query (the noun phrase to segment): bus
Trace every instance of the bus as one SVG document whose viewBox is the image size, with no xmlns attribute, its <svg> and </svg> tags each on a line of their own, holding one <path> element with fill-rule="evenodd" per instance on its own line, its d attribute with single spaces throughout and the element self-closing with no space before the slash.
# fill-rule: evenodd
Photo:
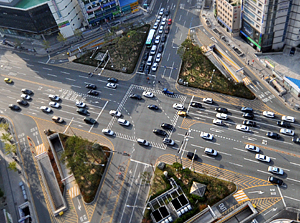
<svg viewBox="0 0 300 223">
<path fill-rule="evenodd" d="M 152 44 L 152 43 L 154 36 L 156 30 L 154 29 L 150 29 L 146 42 L 146 46 L 147 48 L 151 48 Z"/>
</svg>

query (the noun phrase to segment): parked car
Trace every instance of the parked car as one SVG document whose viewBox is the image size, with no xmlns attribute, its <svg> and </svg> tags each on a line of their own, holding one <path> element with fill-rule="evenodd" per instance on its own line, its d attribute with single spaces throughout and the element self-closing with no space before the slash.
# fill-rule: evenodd
<svg viewBox="0 0 300 223">
<path fill-rule="evenodd" d="M 84 120 L 86 123 L 91 124 L 92 124 L 92 125 L 97 123 L 98 122 L 94 119 L 89 117 L 85 117 Z"/>
<path fill-rule="evenodd" d="M 221 120 L 217 119 L 213 119 L 213 124 L 222 126 L 223 124 L 224 126 L 224 122 Z"/>
<path fill-rule="evenodd" d="M 26 94 L 22 94 L 21 97 L 22 98 L 26 100 L 30 100 L 31 98 L 31 96 Z"/>
<path fill-rule="evenodd" d="M 151 144 L 149 142 L 143 139 L 139 138 L 137 140 L 138 145 L 139 144 L 144 146 L 148 146 Z"/>
<path fill-rule="evenodd" d="M 121 112 L 114 110 L 110 110 L 109 114 L 112 116 L 117 117 L 121 117 L 122 116 Z"/>
<path fill-rule="evenodd" d="M 273 166 L 269 166 L 268 169 L 269 172 L 279 175 L 283 175 L 284 173 L 284 171 L 280 168 Z"/>
<path fill-rule="evenodd" d="M 19 105 L 26 106 L 29 104 L 26 100 L 17 100 L 17 102 Z"/>
<path fill-rule="evenodd" d="M 274 118 L 275 116 L 274 112 L 266 111 L 264 111 L 263 114 L 263 116 L 270 118 Z"/>
<path fill-rule="evenodd" d="M 53 116 L 52 119 L 54 122 L 59 123 L 63 123 L 64 122 L 63 118 L 57 116 Z"/>
<path fill-rule="evenodd" d="M 89 95 L 96 96 L 100 95 L 98 94 L 100 93 L 94 90 L 89 90 L 87 93 Z"/>
<path fill-rule="evenodd" d="M 145 52 L 143 56 L 142 60 L 145 61 L 147 60 L 149 56 L 149 52 Z"/>
<path fill-rule="evenodd" d="M 184 106 L 183 105 L 178 103 L 174 103 L 173 106 L 173 108 L 179 110 L 183 110 L 184 108 Z"/>
<path fill-rule="evenodd" d="M 185 117 L 187 116 L 187 112 L 183 111 L 179 111 L 176 113 L 180 116 Z"/>
<path fill-rule="evenodd" d="M 149 109 L 154 110 L 158 110 L 159 109 L 157 105 L 156 105 L 151 104 L 147 106 Z"/>
<path fill-rule="evenodd" d="M 295 120 L 295 118 L 291 116 L 282 116 L 282 121 L 294 122 Z"/>
<path fill-rule="evenodd" d="M 18 105 L 10 104 L 9 103 L 9 107 L 12 111 L 13 110 L 17 111 L 21 109 L 20 108 Z"/>
<path fill-rule="evenodd" d="M 163 129 L 168 129 L 169 130 L 173 128 L 174 127 L 170 124 L 166 123 L 162 123 L 161 126 Z"/>
<path fill-rule="evenodd" d="M 204 151 L 205 154 L 212 156 L 217 156 L 218 154 L 219 153 L 215 150 L 210 148 L 205 148 Z"/>
<path fill-rule="evenodd" d="M 236 129 L 241 131 L 248 132 L 250 131 L 250 128 L 248 126 L 244 125 L 242 125 L 238 124 L 237 126 L 236 124 Z"/>
<path fill-rule="evenodd" d="M 86 86 L 85 87 L 89 89 L 93 89 L 93 90 L 97 89 L 97 86 L 93 84 L 86 84 Z"/>
<path fill-rule="evenodd" d="M 291 126 L 289 122 L 283 121 L 277 121 L 277 125 L 281 127 L 290 128 Z"/>
<path fill-rule="evenodd" d="M 52 112 L 52 109 L 50 108 L 45 106 L 41 106 L 40 108 L 43 112 L 48 113 Z"/>
<path fill-rule="evenodd" d="M 82 108 L 78 108 L 76 111 L 80 114 L 83 115 L 89 115 L 89 113 L 87 109 Z"/>
<path fill-rule="evenodd" d="M 202 104 L 197 102 L 191 102 L 190 105 L 192 107 L 198 108 L 202 108 Z"/>
<path fill-rule="evenodd" d="M 144 91 L 142 94 L 143 96 L 149 98 L 153 98 L 154 96 L 154 94 L 152 92 L 148 91 Z"/>
<path fill-rule="evenodd" d="M 158 53 L 162 53 L 164 49 L 164 44 L 161 44 L 158 48 Z"/>
<path fill-rule="evenodd" d="M 158 129 L 154 129 L 153 132 L 154 133 L 157 135 L 166 136 L 167 134 L 164 130 Z"/>
<path fill-rule="evenodd" d="M 107 129 L 102 129 L 102 133 L 104 133 L 106 135 L 112 136 L 116 134 L 111 130 Z"/>
<path fill-rule="evenodd" d="M 260 148 L 256 146 L 250 144 L 246 144 L 245 146 L 245 150 L 246 149 L 253 152 L 258 152 L 256 153 L 260 152 Z"/>
<path fill-rule="evenodd" d="M 228 112 L 228 110 L 226 108 L 218 107 L 214 109 L 216 110 L 215 111 L 222 113 L 223 113 L 227 114 Z"/>
<path fill-rule="evenodd" d="M 249 107 L 242 107 L 241 110 L 242 112 L 249 113 L 253 113 L 253 109 Z"/>
<path fill-rule="evenodd" d="M 287 135 L 294 136 L 294 134 L 295 134 L 293 130 L 284 128 L 281 128 L 280 131 L 280 133 Z"/>
<path fill-rule="evenodd" d="M 34 94 L 32 93 L 34 92 L 28 89 L 22 89 L 21 92 L 28 95 Z"/>
<path fill-rule="evenodd" d="M 129 126 L 130 124 L 130 122 L 124 119 L 119 118 L 118 121 L 119 124 L 123 126 Z"/>
<path fill-rule="evenodd" d="M 295 144 L 296 143 L 300 144 L 300 138 L 296 137 L 293 137 L 292 140 Z"/>
<path fill-rule="evenodd" d="M 217 113 L 216 116 L 218 119 L 228 120 L 226 119 L 228 118 L 227 114 L 223 113 Z"/>
<path fill-rule="evenodd" d="M 241 115 L 245 118 L 249 119 L 253 119 L 254 118 L 254 114 L 252 113 L 243 113 L 243 115 Z"/>
<path fill-rule="evenodd" d="M 249 120 L 244 120 L 243 123 L 243 125 L 254 127 L 256 126 L 256 122 Z"/>
<path fill-rule="evenodd" d="M 166 26 L 165 29 L 165 34 L 168 34 L 170 30 L 170 26 Z"/>
<path fill-rule="evenodd" d="M 164 138 L 163 141 L 164 144 L 171 145 L 171 146 L 175 144 L 174 140 L 168 138 Z"/>
<path fill-rule="evenodd" d="M 168 25 L 171 25 L 172 23 L 172 19 L 169 19 L 168 21 Z"/>
<path fill-rule="evenodd" d="M 79 108 L 83 108 L 87 106 L 86 105 L 85 103 L 80 101 L 76 101 L 75 105 Z"/>
<path fill-rule="evenodd" d="M 163 36 L 162 34 L 161 41 L 161 42 L 165 42 L 167 37 L 165 34 Z"/>
<path fill-rule="evenodd" d="M 111 77 L 107 79 L 107 81 L 113 83 L 117 83 L 118 81 L 118 79 Z M 146 59 L 147 59 L 147 58 L 146 57 Z"/>
<path fill-rule="evenodd" d="M 107 82 L 106 87 L 114 89 L 118 87 L 117 86 L 115 83 L 108 83 Z"/>
<path fill-rule="evenodd" d="M 279 186 L 284 186 L 285 185 L 283 181 L 283 180 L 277 178 L 272 176 L 269 176 L 268 181 L 274 184 L 277 184 Z"/>
<path fill-rule="evenodd" d="M 268 162 L 268 164 L 271 160 L 271 158 L 262 154 L 256 154 L 255 156 L 255 160 L 256 159 L 263 162 Z"/>
<path fill-rule="evenodd" d="M 213 104 L 213 99 L 211 98 L 203 98 L 203 102 L 209 104 Z"/>
<path fill-rule="evenodd" d="M 9 84 L 13 83 L 13 81 L 9 78 L 4 78 L 4 81 Z"/>
<path fill-rule="evenodd" d="M 132 94 L 128 97 L 135 99 L 140 100 L 143 98 L 139 95 L 135 94 Z"/>
<path fill-rule="evenodd" d="M 187 155 L 188 158 L 192 160 L 192 159 L 197 160 L 198 159 L 198 155 L 191 152 L 188 152 Z"/>
<path fill-rule="evenodd" d="M 201 132 L 200 134 L 200 138 L 201 137 L 204 139 L 209 140 L 213 140 L 213 135 L 209 133 L 203 132 Z"/>
<path fill-rule="evenodd" d="M 266 135 L 267 136 L 271 138 L 278 139 L 279 139 L 280 135 L 279 137 L 279 134 L 272 132 L 267 132 Z"/>
<path fill-rule="evenodd" d="M 165 88 L 161 91 L 165 94 L 172 95 L 174 95 L 174 92 L 169 91 L 167 88 Z"/>
<path fill-rule="evenodd" d="M 51 94 L 48 96 L 50 100 L 55 101 L 59 101 L 60 99 L 60 97 L 56 95 Z"/>
</svg>

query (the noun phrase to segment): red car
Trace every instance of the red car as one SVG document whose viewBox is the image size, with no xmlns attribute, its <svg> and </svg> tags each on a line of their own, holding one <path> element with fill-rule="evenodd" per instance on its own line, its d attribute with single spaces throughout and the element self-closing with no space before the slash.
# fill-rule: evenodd
<svg viewBox="0 0 300 223">
<path fill-rule="evenodd" d="M 169 19 L 168 21 L 168 25 L 171 25 L 172 23 L 172 19 Z"/>
</svg>

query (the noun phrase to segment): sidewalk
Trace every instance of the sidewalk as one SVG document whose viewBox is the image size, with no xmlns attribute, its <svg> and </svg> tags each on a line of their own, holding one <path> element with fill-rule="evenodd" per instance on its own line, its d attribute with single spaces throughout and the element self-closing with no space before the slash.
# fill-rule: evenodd
<svg viewBox="0 0 300 223">
<path fill-rule="evenodd" d="M 250 69 L 255 73 L 257 78 L 262 80 L 262 77 L 273 76 L 272 70 L 266 68 L 260 61 L 259 63 L 259 58 L 254 54 L 259 53 L 248 44 L 239 36 L 233 37 L 222 27 L 219 24 L 215 18 L 213 12 L 213 7 L 209 7 L 211 8 L 203 11 L 202 9 L 200 17 L 202 20 L 202 15 L 205 15 L 206 18 L 208 18 L 211 24 L 211 28 L 206 26 L 205 22 L 202 22 L 207 29 L 210 29 L 211 33 L 215 36 L 217 36 L 212 30 L 215 28 L 219 30 L 230 42 L 231 44 L 239 48 L 246 55 L 240 59 L 245 60 L 245 66 Z M 300 104 L 300 99 L 291 94 L 287 88 L 287 94 L 281 97 L 279 97 L 282 103 L 286 105 L 291 109 L 295 111 L 293 104 Z M 275 93 L 273 87 L 267 83 L 267 85 L 271 92 Z M 231 53 L 235 54 L 229 46 Z M 249 60 L 249 66 L 247 64 Z M 220 38 L 215 38 L 218 39 Z"/>
</svg>

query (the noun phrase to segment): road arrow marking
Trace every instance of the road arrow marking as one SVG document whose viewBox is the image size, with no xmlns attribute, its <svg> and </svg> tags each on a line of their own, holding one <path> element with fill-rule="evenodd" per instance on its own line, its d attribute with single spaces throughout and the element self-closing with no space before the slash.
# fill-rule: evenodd
<svg viewBox="0 0 300 223">
<path fill-rule="evenodd" d="M 81 205 L 78 197 L 77 196 L 78 204 L 78 208 L 81 212 Z"/>
<path fill-rule="evenodd" d="M 247 192 L 250 193 L 254 193 L 263 194 L 265 192 L 261 191 L 253 191 L 251 192 Z"/>
</svg>

